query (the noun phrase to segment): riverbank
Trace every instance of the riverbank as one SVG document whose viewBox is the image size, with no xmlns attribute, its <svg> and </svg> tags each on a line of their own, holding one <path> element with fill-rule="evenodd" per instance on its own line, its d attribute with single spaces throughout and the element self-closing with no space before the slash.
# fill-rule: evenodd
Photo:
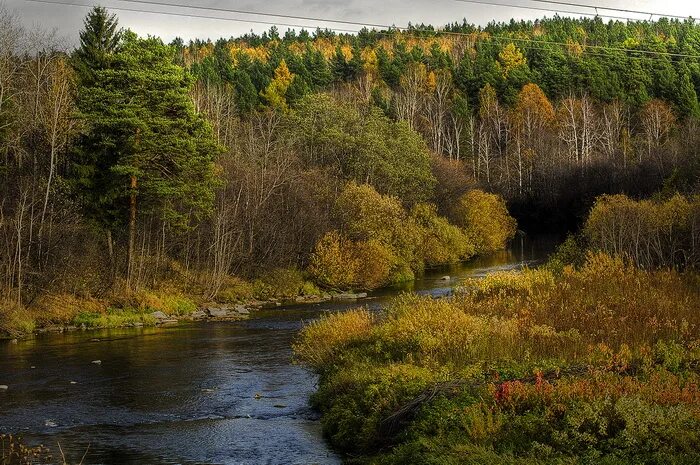
<svg viewBox="0 0 700 465">
<path fill-rule="evenodd" d="M 497 271 L 516 270 L 542 262 L 557 244 L 557 237 L 537 237 L 511 243 L 509 249 L 458 264 L 429 270 L 410 284 L 371 292 L 367 299 L 356 301 L 339 300 L 316 304 L 285 305 L 254 310 L 249 318 L 238 321 L 183 321 L 168 328 L 144 327 L 64 332 L 18 340 L 16 344 L 0 343 L 0 384 L 10 386 L 1 394 L 0 433 L 22 432 L 31 445 L 61 443 L 69 463 L 78 463 L 90 444 L 87 462 L 114 465 L 193 463 L 306 463 L 341 464 L 341 460 L 322 438 L 319 414 L 309 407 L 308 400 L 317 387 L 318 378 L 303 366 L 292 363 L 291 343 L 304 323 L 328 313 L 342 313 L 360 305 L 376 310 L 387 306 L 398 295 L 409 291 L 438 298 L 450 294 L 455 286 L 467 279 L 481 277 Z"/>
<path fill-rule="evenodd" d="M 603 255 L 594 255 L 578 271 L 568 267 L 557 273 L 543 269 L 514 273 L 498 273 L 466 283 L 454 298 L 437 300 L 416 296 L 401 296 L 381 314 L 359 310 L 326 316 L 304 328 L 295 345 L 296 356 L 320 375 L 319 387 L 311 402 L 321 412 L 324 435 L 336 449 L 353 454 L 352 463 L 540 463 L 694 463 L 700 460 L 700 281 L 697 275 L 663 271 L 644 271 Z"/>
<path fill-rule="evenodd" d="M 249 318 L 252 312 L 259 310 L 293 305 L 314 304 L 335 301 L 358 301 L 368 297 L 368 293 L 334 292 L 307 295 L 301 294 L 294 297 L 274 297 L 263 300 L 256 299 L 238 300 L 234 303 L 207 301 L 198 296 L 188 296 L 181 294 L 167 294 L 144 291 L 130 297 L 131 302 L 138 301 L 137 305 L 127 306 L 118 306 L 125 298 L 111 300 L 103 299 L 83 299 L 68 295 L 54 295 L 46 296 L 41 299 L 41 305 L 27 309 L 12 309 L 4 311 L 5 324 L 0 327 L 0 339 L 18 339 L 28 337 L 35 334 L 104 329 L 149 327 L 175 325 L 181 322 L 206 321 L 235 321 Z"/>
<path fill-rule="evenodd" d="M 233 276 L 227 277 L 213 300 L 202 297 L 206 292 L 200 283 L 205 280 L 183 274 L 156 290 L 114 293 L 103 298 L 80 297 L 69 293 L 45 295 L 35 299 L 29 307 L 20 309 L 14 305 L 0 306 L 0 339 L 21 339 L 38 333 L 136 327 L 151 327 L 192 321 L 226 319 L 232 320 L 248 318 L 258 310 L 307 304 L 316 304 L 337 301 L 361 301 L 368 296 L 366 292 L 322 291 L 298 270 L 278 269 L 255 280 L 246 280 Z M 483 274 L 506 267 L 539 263 L 553 251 L 561 238 L 555 235 L 542 235 L 531 238 L 520 236 L 513 241 L 507 249 L 475 257 L 467 261 L 426 269 L 424 274 L 411 281 L 372 291 L 371 296 L 384 296 L 399 292 L 407 292 L 438 287 L 441 293 L 450 292 L 450 288 L 461 278 L 466 278 L 473 271 Z M 247 309 L 250 314 L 242 314 L 235 309 Z M 208 308 L 213 308 L 215 315 L 209 315 Z M 165 316 L 157 314 L 153 312 L 162 312 Z"/>
</svg>

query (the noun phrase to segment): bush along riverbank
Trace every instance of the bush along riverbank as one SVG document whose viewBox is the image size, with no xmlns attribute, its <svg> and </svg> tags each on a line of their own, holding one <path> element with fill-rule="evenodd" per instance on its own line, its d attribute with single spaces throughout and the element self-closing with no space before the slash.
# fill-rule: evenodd
<svg viewBox="0 0 700 465">
<path fill-rule="evenodd" d="M 257 309 L 279 307 L 284 305 L 309 304 L 335 300 L 358 300 L 368 296 L 365 292 L 342 292 L 319 289 L 316 285 L 305 279 L 305 274 L 295 269 L 278 269 L 267 273 L 258 279 L 249 281 L 232 276 L 226 279 L 219 292 L 209 297 L 197 283 L 203 280 L 184 276 L 178 276 L 179 285 L 164 285 L 157 290 L 149 289 L 134 291 L 111 291 L 101 298 L 86 297 L 73 294 L 46 294 L 39 297 L 29 307 L 20 307 L 8 301 L 0 303 L 0 338 L 19 338 L 42 332 L 58 332 L 83 329 L 154 326 L 175 324 L 180 321 L 221 320 L 235 320 L 246 319 Z"/>
<path fill-rule="evenodd" d="M 366 291 L 412 280 L 423 273 L 427 267 L 452 264 L 503 249 L 516 232 L 516 221 L 509 215 L 502 197 L 477 190 L 469 190 L 457 201 L 450 219 L 439 215 L 434 204 L 420 203 L 408 209 L 395 197 L 378 193 L 372 186 L 349 182 L 340 194 L 334 208 L 338 227 L 322 236 L 309 258 L 309 264 L 303 271 L 295 268 L 281 268 L 264 271 L 256 278 L 247 279 L 223 273 L 191 272 L 175 261 L 168 262 L 161 273 L 165 278 L 153 282 L 153 287 L 134 290 L 117 278 L 107 291 L 86 285 L 78 290 L 38 292 L 32 301 L 21 306 L 9 300 L 0 301 L 0 336 L 19 337 L 36 331 L 161 325 L 174 323 L 179 320 L 230 319 L 247 318 L 252 309 L 302 303 L 317 303 L 332 300 L 356 300 L 367 296 Z"/>
<path fill-rule="evenodd" d="M 320 386 L 311 403 L 321 411 L 324 433 L 333 446 L 348 454 L 349 463 L 396 464 L 470 464 L 511 463 L 556 464 L 593 463 L 700 463 L 700 278 L 672 271 L 645 271 L 606 255 L 590 253 L 578 270 L 568 266 L 556 272 L 545 269 L 500 273 L 466 283 L 453 298 L 436 300 L 412 295 L 399 296 L 384 313 L 373 313 L 363 309 L 327 316 L 305 327 L 294 346 L 298 359 L 320 374 Z"/>
</svg>

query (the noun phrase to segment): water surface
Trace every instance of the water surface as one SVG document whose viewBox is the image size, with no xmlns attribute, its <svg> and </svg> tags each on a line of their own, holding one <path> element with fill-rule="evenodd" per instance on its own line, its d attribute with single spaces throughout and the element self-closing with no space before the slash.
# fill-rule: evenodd
<svg viewBox="0 0 700 465">
<path fill-rule="evenodd" d="M 70 463 L 78 463 L 87 449 L 85 464 L 339 464 L 342 459 L 323 442 L 318 414 L 308 407 L 308 397 L 315 390 L 316 377 L 303 367 L 291 363 L 291 342 L 303 323 L 327 311 L 342 311 L 358 305 L 354 303 L 326 303 L 256 312 L 250 320 L 238 322 L 201 322 L 170 327 L 76 332 L 40 336 L 14 344 L 0 342 L 0 384 L 10 385 L 8 391 L 0 391 L 0 432 L 22 433 L 30 442 L 55 446 L 59 441 Z M 439 296 L 450 293 L 453 286 L 465 278 L 536 263 L 552 250 L 554 242 L 548 238 L 535 241 L 516 240 L 509 250 L 457 266 L 429 271 L 424 277 L 406 286 L 378 291 L 362 304 L 378 309 L 398 292 L 411 291 Z"/>
</svg>

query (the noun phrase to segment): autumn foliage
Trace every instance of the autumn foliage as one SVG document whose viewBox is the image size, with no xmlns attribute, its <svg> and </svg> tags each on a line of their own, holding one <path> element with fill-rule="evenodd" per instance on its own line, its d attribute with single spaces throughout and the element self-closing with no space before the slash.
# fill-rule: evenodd
<svg viewBox="0 0 700 465">
<path fill-rule="evenodd" d="M 321 375 L 321 384 L 313 400 L 323 415 L 324 432 L 333 445 L 360 455 L 360 463 L 654 463 L 662 459 L 671 463 L 691 463 L 700 459 L 700 376 L 697 369 L 700 358 L 700 287 L 696 277 L 671 271 L 645 271 L 605 254 L 590 254 L 579 270 L 569 267 L 558 275 L 544 269 L 499 273 L 466 282 L 454 298 L 437 300 L 413 295 L 400 296 L 383 312 L 374 315 L 363 310 L 325 317 L 303 330 L 294 347 L 298 357 Z"/>
<path fill-rule="evenodd" d="M 455 263 L 469 258 L 478 253 L 487 253 L 504 247 L 515 231 L 515 221 L 508 214 L 502 199 L 496 195 L 471 190 L 460 201 L 460 226 L 454 225 L 446 218 L 439 215 L 434 205 L 425 203 L 416 204 L 408 211 L 397 198 L 379 194 L 371 185 L 348 183 L 334 204 L 338 229 L 328 233 L 318 242 L 312 255 L 309 272 L 322 285 L 336 289 L 352 288 L 359 289 L 372 289 L 385 285 L 413 279 L 415 275 L 423 272 L 426 267 Z"/>
</svg>

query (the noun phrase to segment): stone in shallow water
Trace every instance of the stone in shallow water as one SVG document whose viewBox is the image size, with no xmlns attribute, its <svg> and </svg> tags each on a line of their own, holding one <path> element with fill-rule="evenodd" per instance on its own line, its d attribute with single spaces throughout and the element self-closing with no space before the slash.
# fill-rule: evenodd
<svg viewBox="0 0 700 465">
<path fill-rule="evenodd" d="M 213 307 L 209 307 L 208 306 L 207 311 L 211 317 L 216 318 L 223 318 L 227 316 L 228 316 L 228 310 L 224 308 Z"/>
<path fill-rule="evenodd" d="M 241 305 L 236 305 L 235 307 L 235 311 L 240 314 L 243 315 L 249 315 L 250 313 L 250 312 L 245 306 Z"/>
<path fill-rule="evenodd" d="M 102 361 L 100 360 L 94 360 L 90 363 L 97 365 L 101 365 Z"/>
<path fill-rule="evenodd" d="M 333 301 L 334 300 L 354 300 L 366 298 L 368 294 L 364 292 L 360 293 L 346 293 L 336 294 L 332 296 Z"/>
<path fill-rule="evenodd" d="M 3 390 L 8 390 L 9 388 L 9 386 L 7 385 L 0 385 L 0 390 L 5 391 Z"/>
</svg>

